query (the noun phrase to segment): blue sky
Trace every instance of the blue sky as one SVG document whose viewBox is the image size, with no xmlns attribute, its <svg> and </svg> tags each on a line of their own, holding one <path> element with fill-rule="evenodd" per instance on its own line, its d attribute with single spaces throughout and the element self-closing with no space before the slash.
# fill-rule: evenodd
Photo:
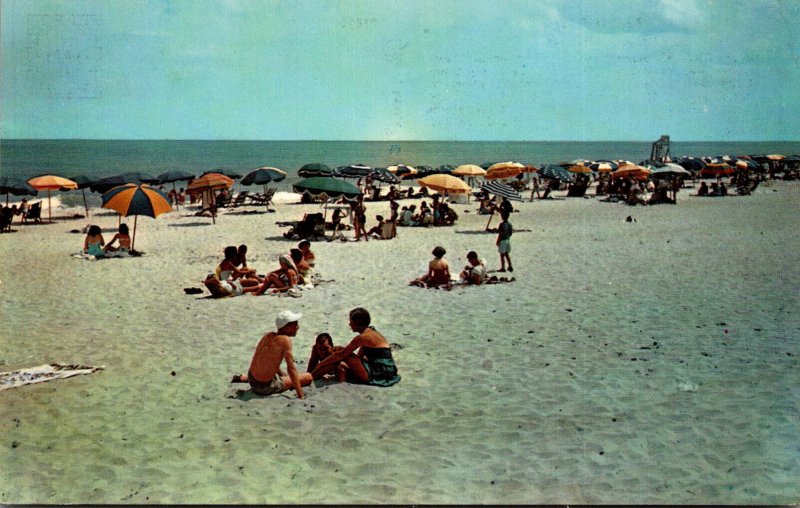
<svg viewBox="0 0 800 508">
<path fill-rule="evenodd" d="M 184 139 L 523 140 L 651 140 L 668 133 L 676 140 L 797 140 L 800 121 L 800 0 L 507 1 L 387 1 L 3 0 L 2 13 L 2 138 Z"/>
</svg>

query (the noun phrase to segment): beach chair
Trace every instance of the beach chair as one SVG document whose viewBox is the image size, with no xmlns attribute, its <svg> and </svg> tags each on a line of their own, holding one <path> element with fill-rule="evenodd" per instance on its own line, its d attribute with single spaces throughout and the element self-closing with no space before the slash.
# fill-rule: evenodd
<svg viewBox="0 0 800 508">
<path fill-rule="evenodd" d="M 390 239 L 394 238 L 396 234 L 396 230 L 394 225 L 390 222 L 385 222 L 381 229 L 380 234 L 381 239 Z"/>
<path fill-rule="evenodd" d="M 266 193 L 262 194 L 257 194 L 248 196 L 250 201 L 251 206 L 252 205 L 267 206 L 271 204 L 272 198 L 275 193 L 275 189 L 268 189 Z"/>
<path fill-rule="evenodd" d="M 316 238 L 325 237 L 325 225 L 324 218 L 322 213 L 308 213 L 304 215 L 303 219 L 296 224 L 287 232 L 283 236 L 290 239 Z"/>
<path fill-rule="evenodd" d="M 225 194 L 223 195 L 217 195 L 215 198 L 216 206 L 219 208 L 231 206 L 232 200 L 232 194 Z"/>
<path fill-rule="evenodd" d="M 41 224 L 41 202 L 37 202 L 29 205 L 28 212 L 23 218 L 23 224 L 30 220 Z"/>
<path fill-rule="evenodd" d="M 246 201 L 249 196 L 249 191 L 241 191 L 233 200 L 228 203 L 227 207 L 233 208 L 246 205 Z"/>
</svg>

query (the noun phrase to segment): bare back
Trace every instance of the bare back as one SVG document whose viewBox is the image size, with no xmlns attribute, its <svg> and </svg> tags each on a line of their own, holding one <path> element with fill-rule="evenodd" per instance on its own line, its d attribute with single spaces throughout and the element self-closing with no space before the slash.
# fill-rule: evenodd
<svg viewBox="0 0 800 508">
<path fill-rule="evenodd" d="M 267 332 L 262 338 L 257 346 L 250 365 L 250 372 L 255 379 L 266 382 L 271 381 L 280 370 L 281 363 L 285 358 L 288 362 L 293 361 L 292 352 L 292 347 L 290 338 L 284 335 L 280 335 L 274 332 Z"/>
<path fill-rule="evenodd" d="M 427 281 L 431 284 L 447 284 L 450 280 L 449 264 L 442 258 L 434 258 L 429 264 L 429 276 L 431 280 Z"/>
</svg>

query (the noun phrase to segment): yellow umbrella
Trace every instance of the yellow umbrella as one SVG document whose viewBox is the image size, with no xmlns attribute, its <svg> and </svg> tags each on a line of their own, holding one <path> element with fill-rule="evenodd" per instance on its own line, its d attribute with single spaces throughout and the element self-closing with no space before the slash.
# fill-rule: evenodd
<svg viewBox="0 0 800 508">
<path fill-rule="evenodd" d="M 51 190 L 73 190 L 78 188 L 78 185 L 75 181 L 54 175 L 42 175 L 28 180 L 28 184 L 38 190 L 48 190 L 48 211 L 49 221 L 52 222 L 51 201 L 50 197 L 51 193 Z"/>
<path fill-rule="evenodd" d="M 475 177 L 480 176 L 485 176 L 487 172 L 481 167 L 477 165 L 471 164 L 465 164 L 457 167 L 451 173 L 452 175 L 461 176 Z"/>
<path fill-rule="evenodd" d="M 486 179 L 503 179 L 515 177 L 520 174 L 525 170 L 525 166 L 519 163 L 508 161 L 510 162 L 503 162 L 494 164 L 488 168 L 485 175 Z"/>
<path fill-rule="evenodd" d="M 455 194 L 459 194 L 468 193 L 472 190 L 470 186 L 466 184 L 463 180 L 453 176 L 445 174 L 433 174 L 417 180 L 417 181 L 421 186 L 440 192 Z"/>
</svg>

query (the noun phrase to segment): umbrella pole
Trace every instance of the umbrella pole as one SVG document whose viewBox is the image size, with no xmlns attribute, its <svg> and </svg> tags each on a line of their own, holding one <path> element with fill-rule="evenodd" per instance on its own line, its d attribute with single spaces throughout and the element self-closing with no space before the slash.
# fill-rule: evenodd
<svg viewBox="0 0 800 508">
<path fill-rule="evenodd" d="M 134 218 L 134 229 L 133 236 L 131 244 L 131 250 L 133 250 L 135 245 L 136 230 L 138 215 L 135 215 Z"/>
<path fill-rule="evenodd" d="M 52 216 L 51 197 L 51 192 L 48 188 L 48 210 L 49 222 L 52 223 Z"/>
<path fill-rule="evenodd" d="M 491 223 L 494 213 L 494 207 L 490 216 L 485 228 L 485 231 L 488 231 L 489 225 Z"/>
<path fill-rule="evenodd" d="M 87 219 L 89 216 L 89 212 L 88 205 L 86 199 L 85 192 L 85 188 L 82 189 L 83 198 L 86 212 Z"/>
<path fill-rule="evenodd" d="M 175 204 L 176 208 L 176 210 L 179 210 L 179 206 L 177 197 L 176 182 L 173 182 L 173 191 L 175 192 L 176 198 Z"/>
</svg>

